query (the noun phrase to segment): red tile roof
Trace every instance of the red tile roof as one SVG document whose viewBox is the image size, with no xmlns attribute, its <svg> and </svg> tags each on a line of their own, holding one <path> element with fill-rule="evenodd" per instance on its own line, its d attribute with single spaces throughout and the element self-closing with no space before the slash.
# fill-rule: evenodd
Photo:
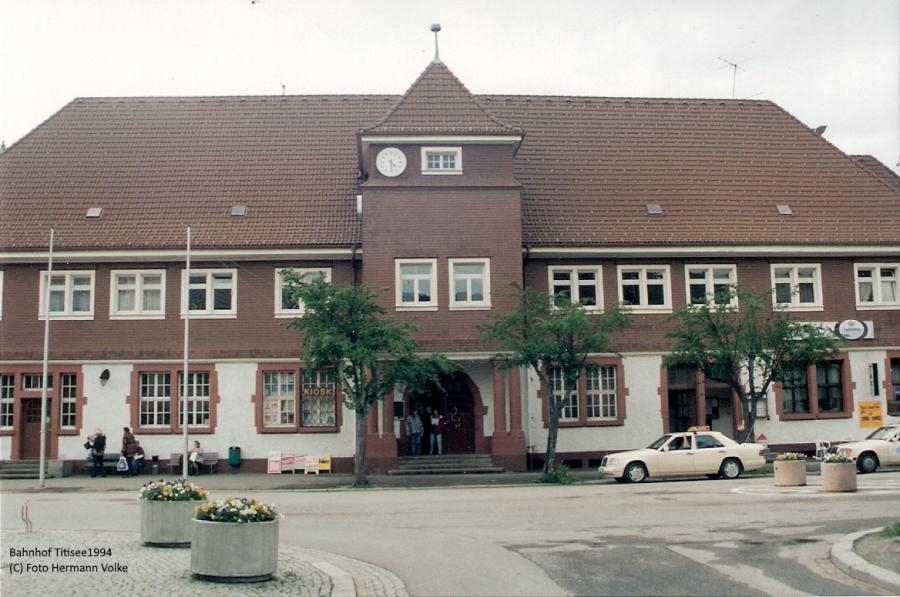
<svg viewBox="0 0 900 597">
<path fill-rule="evenodd" d="M 330 96 L 80 99 L 72 102 L 0 156 L 0 251 L 46 248 L 48 228 L 54 225 L 59 248 L 171 248 L 183 246 L 185 225 L 193 225 L 194 246 L 212 248 L 346 247 L 360 241 L 360 221 L 356 215 L 358 131 L 374 134 L 508 134 L 522 130 L 526 136 L 515 158 L 514 171 L 523 188 L 523 239 L 529 246 L 637 246 L 802 244 L 817 245 L 893 244 L 900 247 L 900 194 L 889 183 L 849 158 L 776 105 L 763 101 L 648 99 L 517 96 L 471 96 L 444 65 L 430 65 L 405 96 Z M 247 205 L 247 215 L 240 219 L 229 216 L 231 205 Z M 87 220 L 85 212 L 92 206 L 104 208 L 100 220 Z M 646 203 L 659 203 L 664 214 L 648 216 Z M 789 204 L 794 215 L 778 216 L 775 204 Z M 428 102 L 446 108 L 446 116 L 431 116 L 444 110 L 423 111 Z"/>
<path fill-rule="evenodd" d="M 857 163 L 880 178 L 883 181 L 894 189 L 900 192 L 900 176 L 872 155 L 851 155 L 850 157 Z"/>
</svg>

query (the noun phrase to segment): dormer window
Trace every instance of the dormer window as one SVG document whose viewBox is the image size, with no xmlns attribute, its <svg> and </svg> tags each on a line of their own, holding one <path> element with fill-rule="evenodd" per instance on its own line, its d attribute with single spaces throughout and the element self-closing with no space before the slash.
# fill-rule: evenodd
<svg viewBox="0 0 900 597">
<path fill-rule="evenodd" d="M 461 147 L 423 147 L 421 151 L 422 163 L 422 174 L 462 174 Z"/>
</svg>

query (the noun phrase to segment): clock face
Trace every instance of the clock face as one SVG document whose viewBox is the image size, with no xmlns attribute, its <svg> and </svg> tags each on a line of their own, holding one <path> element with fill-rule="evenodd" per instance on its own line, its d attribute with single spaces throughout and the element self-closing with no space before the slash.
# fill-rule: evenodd
<svg viewBox="0 0 900 597">
<path fill-rule="evenodd" d="M 406 156 L 402 150 L 394 147 L 388 147 L 383 149 L 377 154 L 376 161 L 376 167 L 381 174 L 388 177 L 395 177 L 403 173 L 405 170 L 407 162 Z"/>
</svg>

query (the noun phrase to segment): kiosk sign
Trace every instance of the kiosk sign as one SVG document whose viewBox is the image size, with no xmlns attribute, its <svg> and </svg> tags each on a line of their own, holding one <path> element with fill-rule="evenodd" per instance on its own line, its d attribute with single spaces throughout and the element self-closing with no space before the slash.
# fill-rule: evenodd
<svg viewBox="0 0 900 597">
<path fill-rule="evenodd" d="M 878 401 L 861 401 L 857 403 L 857 410 L 859 425 L 861 429 L 870 428 L 880 428 L 883 424 L 882 402 Z"/>
</svg>

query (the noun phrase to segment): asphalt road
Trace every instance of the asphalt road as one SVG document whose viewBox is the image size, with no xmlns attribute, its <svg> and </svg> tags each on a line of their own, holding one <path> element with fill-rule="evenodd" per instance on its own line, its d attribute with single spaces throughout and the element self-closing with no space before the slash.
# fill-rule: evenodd
<svg viewBox="0 0 900 597">
<path fill-rule="evenodd" d="M 775 488 L 770 477 L 740 479 L 733 481 L 688 480 L 625 485 L 604 482 L 563 486 L 456 487 L 436 488 L 298 491 L 240 491 L 276 505 L 285 515 L 280 541 L 290 545 L 340 554 L 388 569 L 402 579 L 411 595 L 818 595 L 878 594 L 877 589 L 860 583 L 835 569 L 827 558 L 832 543 L 843 535 L 900 520 L 900 471 L 859 476 L 860 491 L 853 494 L 822 493 L 814 475 L 806 488 Z M 35 528 L 75 530 L 137 530 L 139 526 L 136 492 L 11 493 L 2 492 L 2 531 L 22 528 L 17 507 L 28 498 Z M 216 491 L 214 499 L 228 494 Z"/>
</svg>

